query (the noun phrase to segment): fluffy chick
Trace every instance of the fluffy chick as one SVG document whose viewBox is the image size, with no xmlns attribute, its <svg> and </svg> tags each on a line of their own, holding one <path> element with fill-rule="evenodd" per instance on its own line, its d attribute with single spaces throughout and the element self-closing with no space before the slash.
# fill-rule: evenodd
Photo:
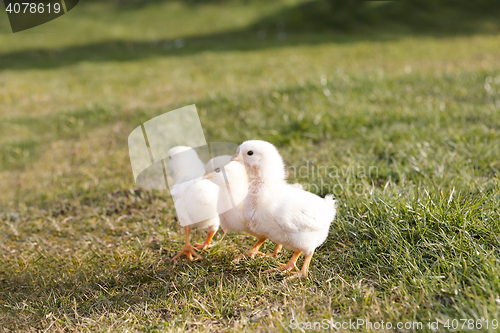
<svg viewBox="0 0 500 333">
<path fill-rule="evenodd" d="M 207 180 L 200 179 L 205 172 L 205 166 L 199 158 L 195 150 L 189 147 L 182 146 L 178 146 L 171 149 L 168 154 L 170 167 L 173 171 L 176 182 L 171 191 L 179 221 L 185 232 L 185 244 L 183 248 L 172 260 L 178 259 L 181 255 L 186 255 L 189 260 L 193 260 L 193 256 L 201 259 L 201 257 L 190 244 L 190 232 L 193 227 L 202 228 L 208 228 L 208 235 L 204 243 L 195 243 L 194 246 L 201 250 L 209 247 L 211 241 L 219 226 L 220 222 L 217 211 L 218 186 Z"/>
<path fill-rule="evenodd" d="M 219 187 L 219 194 L 217 204 L 217 209 L 219 213 L 221 227 L 227 232 L 234 232 L 236 233 L 245 232 L 257 238 L 257 243 L 245 253 L 253 259 L 257 254 L 264 255 L 259 249 L 262 244 L 266 241 L 267 237 L 261 234 L 257 234 L 250 229 L 249 222 L 244 213 L 245 208 L 244 201 L 248 192 L 248 176 L 244 165 L 237 162 L 230 162 L 229 164 L 216 167 L 214 171 L 206 173 L 203 178 L 211 181 Z M 274 257 L 280 252 L 281 246 L 279 243 L 272 255 Z"/>
<path fill-rule="evenodd" d="M 322 244 L 327 238 L 330 224 L 334 220 L 336 213 L 336 203 L 332 195 L 327 195 L 324 199 L 316 195 L 286 183 L 285 169 L 283 161 L 277 149 L 270 143 L 258 140 L 251 140 L 241 144 L 232 160 L 243 162 L 247 168 L 250 177 L 249 192 L 245 200 L 245 216 L 250 222 L 250 229 L 255 233 L 264 235 L 274 242 L 294 251 L 293 255 L 288 264 L 282 265 L 281 270 L 289 271 L 293 269 L 297 260 L 301 253 L 305 253 L 305 260 L 299 275 L 307 276 L 310 262 L 316 248 Z"/>
</svg>

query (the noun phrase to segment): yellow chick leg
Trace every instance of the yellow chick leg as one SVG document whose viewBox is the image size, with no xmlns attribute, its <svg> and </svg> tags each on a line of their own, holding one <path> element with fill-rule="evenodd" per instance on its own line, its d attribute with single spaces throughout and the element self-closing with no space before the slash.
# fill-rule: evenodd
<svg viewBox="0 0 500 333">
<path fill-rule="evenodd" d="M 277 244 L 277 245 L 273 253 L 268 255 L 269 256 L 275 258 L 276 258 L 279 253 L 280 253 L 282 248 L 282 244 Z"/>
<path fill-rule="evenodd" d="M 299 256 L 301 255 L 302 251 L 296 251 L 293 255 L 289 262 L 285 265 L 286 264 L 281 264 L 281 267 L 268 270 L 264 271 L 264 273 L 269 273 L 275 271 L 290 271 L 294 268 L 296 268 L 295 265 L 296 262 Z"/>
<path fill-rule="evenodd" d="M 266 238 L 260 238 L 262 239 L 258 239 L 257 243 L 247 252 L 247 255 L 251 257 L 251 258 L 255 258 L 255 255 L 263 255 L 265 254 L 259 251 L 258 251 L 261 246 L 266 240 Z"/>
<path fill-rule="evenodd" d="M 308 275 L 309 266 L 313 256 L 314 252 L 313 252 L 310 254 L 305 256 L 305 259 L 300 273 L 301 273 L 302 276 L 305 277 Z"/>
<path fill-rule="evenodd" d="M 312 259 L 314 252 L 310 254 L 305 256 L 305 258 L 301 271 L 293 274 L 293 275 L 287 278 L 286 280 L 292 280 L 296 278 L 303 277 L 307 277 L 310 263 Z"/>
<path fill-rule="evenodd" d="M 210 243 L 215 234 L 217 230 L 212 230 L 214 231 L 209 230 L 208 233 L 207 237 L 204 243 L 195 243 L 194 245 L 197 249 L 202 250 L 203 250 L 207 249 L 211 247 Z"/>
<path fill-rule="evenodd" d="M 239 256 L 234 259 L 233 262 L 235 262 L 240 260 L 246 256 L 248 256 L 252 258 L 252 259 L 255 258 L 255 255 L 263 255 L 265 254 L 259 251 L 258 251 L 261 246 L 266 240 L 266 238 L 262 238 L 258 239 L 256 244 L 249 250 L 248 250 L 246 254 L 239 255 Z"/>
<path fill-rule="evenodd" d="M 191 261 L 193 260 L 193 254 L 197 259 L 202 259 L 202 257 L 197 253 L 196 253 L 194 249 L 190 243 L 190 236 L 191 226 L 189 225 L 184 227 L 185 235 L 185 244 L 183 248 L 172 260 L 177 260 L 181 255 L 185 254 L 187 258 Z"/>
</svg>

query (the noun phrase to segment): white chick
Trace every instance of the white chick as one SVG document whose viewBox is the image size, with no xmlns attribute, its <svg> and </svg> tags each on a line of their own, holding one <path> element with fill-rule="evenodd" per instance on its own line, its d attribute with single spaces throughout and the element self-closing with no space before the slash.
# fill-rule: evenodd
<svg viewBox="0 0 500 333">
<path fill-rule="evenodd" d="M 179 221 L 184 228 L 186 238 L 184 247 L 172 260 L 178 259 L 181 255 L 185 254 L 189 260 L 193 260 L 193 256 L 201 259 L 201 257 L 190 244 L 190 232 L 192 227 L 204 228 L 208 228 L 208 235 L 204 243 L 195 243 L 194 246 L 201 250 L 209 247 L 211 241 L 219 226 L 220 220 L 218 216 L 217 209 L 218 186 L 207 180 L 200 179 L 205 172 L 205 167 L 195 151 L 191 148 L 183 146 L 178 146 L 169 150 L 169 166 L 173 170 L 174 176 L 176 182 L 171 191 Z"/>
<path fill-rule="evenodd" d="M 336 203 L 332 195 L 327 195 L 324 199 L 316 195 L 286 183 L 285 178 L 285 168 L 281 157 L 276 148 L 268 142 L 257 140 L 251 140 L 241 144 L 232 160 L 244 162 L 250 175 L 249 192 L 245 200 L 245 216 L 250 222 L 250 229 L 255 233 L 264 235 L 274 242 L 294 251 L 293 255 L 288 264 L 282 265 L 281 270 L 289 271 L 293 269 L 297 260 L 301 253 L 305 253 L 305 261 L 298 276 L 307 276 L 310 263 L 315 250 L 319 246 L 325 241 L 328 235 L 329 227 L 336 214 Z"/>
<path fill-rule="evenodd" d="M 248 176 L 244 165 L 237 162 L 230 162 L 229 164 L 216 167 L 213 171 L 207 170 L 207 173 L 202 177 L 211 181 L 219 187 L 219 194 L 217 204 L 217 209 L 219 213 L 221 227 L 227 232 L 234 232 L 236 233 L 245 232 L 257 238 L 257 243 L 245 254 L 253 258 L 258 254 L 265 255 L 258 250 L 262 244 L 266 241 L 267 237 L 261 234 L 257 234 L 250 229 L 249 222 L 246 218 L 244 212 L 244 201 L 248 192 Z M 272 255 L 274 257 L 280 252 L 281 246 L 279 243 Z M 229 161 L 230 156 L 226 159 Z"/>
</svg>

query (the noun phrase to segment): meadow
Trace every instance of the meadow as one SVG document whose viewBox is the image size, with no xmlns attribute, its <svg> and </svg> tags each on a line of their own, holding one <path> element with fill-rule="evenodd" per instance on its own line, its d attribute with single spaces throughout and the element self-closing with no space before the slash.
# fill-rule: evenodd
<svg viewBox="0 0 500 333">
<path fill-rule="evenodd" d="M 461 318 L 474 321 L 473 331 L 497 332 L 492 322 L 500 320 L 500 27 L 498 7 L 474 9 L 443 5 L 406 7 L 398 2 L 369 2 L 352 16 L 348 8 L 331 17 L 321 1 L 117 1 L 83 1 L 66 16 L 39 27 L 12 35 L 5 14 L 0 19 L 0 332 L 21 331 L 152 332 L 211 331 L 289 332 L 293 323 L 332 319 L 332 323 L 353 321 L 421 323 L 423 328 L 383 329 L 371 331 L 431 332 L 428 322 L 438 323 L 440 332 L 456 318 L 460 326 L 450 331 L 463 331 Z M 197 106 L 207 141 L 240 143 L 248 139 L 262 139 L 276 144 L 289 168 L 289 179 L 322 196 L 333 190 L 338 201 L 338 213 L 326 242 L 315 252 L 309 278 L 287 281 L 281 273 L 262 273 L 287 261 L 292 254 L 286 250 L 278 257 L 231 261 L 254 242 L 251 236 L 217 232 L 213 248 L 202 252 L 203 261 L 170 260 L 183 247 L 183 237 L 169 192 L 139 189 L 133 181 L 126 137 L 137 125 L 166 112 L 192 103 Z M 202 241 L 206 232 L 196 230 L 192 239 Z M 364 327 L 338 329 L 342 332 L 367 331 Z M 274 245 L 267 241 L 263 249 L 272 252 Z"/>
</svg>

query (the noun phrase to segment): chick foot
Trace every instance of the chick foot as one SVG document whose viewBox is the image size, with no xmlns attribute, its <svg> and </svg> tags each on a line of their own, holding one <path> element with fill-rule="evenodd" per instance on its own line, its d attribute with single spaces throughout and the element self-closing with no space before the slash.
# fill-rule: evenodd
<svg viewBox="0 0 500 333">
<path fill-rule="evenodd" d="M 265 253 L 258 251 L 258 249 L 253 249 L 253 248 L 249 250 L 246 254 L 248 256 L 252 258 L 253 259 L 254 259 L 256 255 L 265 256 Z"/>
<path fill-rule="evenodd" d="M 185 254 L 187 258 L 191 261 L 193 260 L 193 254 L 197 259 L 202 259 L 202 258 L 199 254 L 195 252 L 194 248 L 191 246 L 190 241 L 190 235 L 191 227 L 192 226 L 188 225 L 184 227 L 185 237 L 185 244 L 182 250 L 173 258 L 171 259 L 174 261 L 178 259 L 180 257 Z"/>
<path fill-rule="evenodd" d="M 197 248 L 199 250 L 203 250 L 211 248 L 211 245 L 209 243 L 203 242 L 205 243 L 194 243 L 193 246 Z"/>
<path fill-rule="evenodd" d="M 280 264 L 280 267 L 276 268 L 274 268 L 264 271 L 264 273 L 270 273 L 278 271 L 284 272 L 288 272 L 294 269 L 298 270 L 294 263 L 290 264 L 290 263 L 286 264 Z"/>
<path fill-rule="evenodd" d="M 196 252 L 191 244 L 185 244 L 185 245 L 183 248 L 172 260 L 176 260 L 183 255 L 187 255 L 185 256 L 191 261 L 194 259 L 193 256 L 199 259 L 202 259 L 202 257 Z"/>
<path fill-rule="evenodd" d="M 308 275 L 309 266 L 314 252 L 309 255 L 307 255 L 305 256 L 305 260 L 302 268 L 300 272 L 291 273 L 293 274 L 291 276 L 286 278 L 285 280 L 290 281 L 296 279 L 296 278 L 307 277 Z"/>
<path fill-rule="evenodd" d="M 277 245 L 273 253 L 271 254 L 266 254 L 266 257 L 270 257 L 277 258 L 278 254 L 281 252 L 282 246 L 281 244 L 277 244 Z"/>
<path fill-rule="evenodd" d="M 212 239 L 216 232 L 216 230 L 214 231 L 209 231 L 206 239 L 204 243 L 194 243 L 194 246 L 199 250 L 203 250 L 207 249 L 211 247 L 210 243 Z"/>
<path fill-rule="evenodd" d="M 296 251 L 298 252 L 295 252 L 290 260 L 287 264 L 280 264 L 281 267 L 277 268 L 275 268 L 264 271 L 264 273 L 270 273 L 276 271 L 282 271 L 286 272 L 290 271 L 295 268 L 296 269 L 297 269 L 295 265 L 296 262 L 298 258 L 301 254 L 302 252 L 300 251 Z"/>
<path fill-rule="evenodd" d="M 236 262 L 242 259 L 246 256 L 250 256 L 253 260 L 257 254 L 258 255 L 265 256 L 265 254 L 259 251 L 258 251 L 262 244 L 265 242 L 266 238 L 262 238 L 264 239 L 258 239 L 257 243 L 249 250 L 248 250 L 246 254 L 243 254 L 237 257 L 232 261 L 235 262 Z"/>
</svg>

